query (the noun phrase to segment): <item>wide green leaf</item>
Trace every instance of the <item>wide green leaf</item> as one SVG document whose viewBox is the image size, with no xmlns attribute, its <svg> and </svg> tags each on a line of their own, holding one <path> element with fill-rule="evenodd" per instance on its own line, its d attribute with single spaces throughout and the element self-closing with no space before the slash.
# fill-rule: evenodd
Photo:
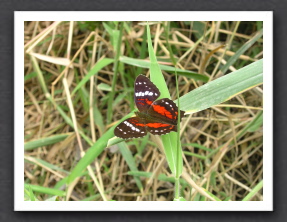
<svg viewBox="0 0 287 222">
<path fill-rule="evenodd" d="M 263 84 L 263 59 L 260 60 L 255 62 L 238 70 L 219 78 L 208 83 L 186 94 L 180 98 L 181 109 L 189 113 L 192 113 L 200 111 L 228 100 L 237 95 L 256 86 Z"/>
</svg>

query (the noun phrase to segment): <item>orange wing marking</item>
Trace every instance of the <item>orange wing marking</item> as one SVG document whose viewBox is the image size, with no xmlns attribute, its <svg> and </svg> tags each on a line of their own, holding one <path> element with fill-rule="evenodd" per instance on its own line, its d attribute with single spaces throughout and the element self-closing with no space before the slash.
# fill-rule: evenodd
<svg viewBox="0 0 287 222">
<path fill-rule="evenodd" d="M 144 100 L 146 104 L 151 105 L 153 102 L 149 100 L 146 98 L 144 99 L 137 99 L 137 101 L 142 100 Z M 139 103 L 139 104 L 144 105 L 143 103 Z"/>
<path fill-rule="evenodd" d="M 172 119 L 174 118 L 172 114 L 164 107 L 159 105 L 153 105 L 153 107 L 154 111 L 162 115 L 168 117 L 166 118 Z"/>
<path fill-rule="evenodd" d="M 146 126 L 153 128 L 158 128 L 170 126 L 170 124 L 156 123 L 147 123 Z"/>
</svg>

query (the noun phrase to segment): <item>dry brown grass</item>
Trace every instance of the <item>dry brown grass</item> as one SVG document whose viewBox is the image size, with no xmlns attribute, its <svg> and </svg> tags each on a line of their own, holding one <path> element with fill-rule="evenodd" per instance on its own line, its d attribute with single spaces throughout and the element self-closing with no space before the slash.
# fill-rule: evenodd
<svg viewBox="0 0 287 222">
<path fill-rule="evenodd" d="M 98 87 L 101 82 L 111 86 L 114 73 L 112 64 L 101 69 L 84 87 L 71 97 L 74 110 L 70 109 L 67 99 L 77 84 L 100 58 L 115 58 L 110 36 L 105 32 L 102 22 L 82 22 L 25 22 L 25 75 L 27 79 L 25 83 L 25 142 L 57 135 L 67 135 L 62 141 L 25 151 L 25 183 L 52 188 L 68 175 L 90 146 L 80 135 L 80 130 L 93 142 L 97 141 L 102 135 L 122 117 L 131 111 L 132 101 L 132 87 L 137 68 L 126 65 L 119 68 L 127 82 L 117 81 L 115 89 L 116 94 L 112 120 L 107 121 L 107 100 L 110 92 Z M 263 87 L 260 86 L 238 95 L 225 103 L 185 117 L 182 122 L 182 135 L 181 140 L 184 154 L 184 175 L 185 184 L 182 194 L 188 200 L 209 200 L 201 195 L 198 187 L 204 188 L 221 200 L 241 200 L 263 179 L 262 125 L 253 131 L 247 132 L 238 139 L 242 129 L 252 122 L 262 109 L 262 99 Z M 131 140 L 127 143 L 134 157 L 139 171 L 152 173 L 153 178 L 141 177 L 144 190 L 139 190 L 132 175 L 128 175 L 129 167 L 116 145 L 104 150 L 90 166 L 91 171 L 80 178 L 67 188 L 64 186 L 56 189 L 68 190 L 67 196 L 59 197 L 60 200 L 82 200 L 88 198 L 92 200 L 102 200 L 103 196 L 99 194 L 98 187 L 102 188 L 107 199 L 120 200 L 172 200 L 174 196 L 173 183 L 156 178 L 161 174 L 171 176 L 162 150 L 153 145 L 160 138 L 150 135 L 150 139 Z M 216 22 L 203 22 L 203 33 L 212 32 L 198 42 L 196 27 L 184 22 L 174 22 L 170 30 L 169 42 L 178 61 L 177 67 L 207 75 L 212 80 L 221 76 L 219 68 L 238 48 L 252 37 L 257 29 L 255 22 L 246 23 L 222 22 L 221 26 Z M 144 27 L 135 22 L 129 24 L 130 32 L 124 31 L 121 48 L 123 55 L 134 58 L 140 58 L 141 46 L 144 39 Z M 151 31 L 154 36 L 154 48 L 160 61 L 171 66 L 162 25 L 151 25 Z M 245 52 L 229 70 L 235 70 L 263 57 L 262 38 L 255 45 Z M 187 84 L 179 86 L 180 96 L 205 83 L 183 77 L 179 79 Z M 50 93 L 54 102 L 62 107 L 67 116 L 77 122 L 78 130 L 71 127 L 47 97 L 46 93 Z M 163 72 L 173 100 L 175 96 L 174 75 Z M 36 58 L 36 62 L 43 75 L 44 79 L 39 79 L 32 57 Z M 40 200 L 46 200 L 50 195 L 36 192 L 36 197 Z M 254 196 L 251 200 L 263 200 L 262 190 Z M 203 146 L 211 150 L 199 149 L 196 144 Z M 123 92 L 128 92 L 125 97 L 120 97 Z M 93 103 L 93 107 L 88 106 L 89 101 Z M 227 43 L 227 47 L 217 47 Z M 65 89 L 63 78 L 67 84 Z M 61 169 L 52 168 L 52 165 Z M 91 172 L 96 175 L 96 180 Z M 90 114 L 96 111 L 96 115 Z"/>
</svg>

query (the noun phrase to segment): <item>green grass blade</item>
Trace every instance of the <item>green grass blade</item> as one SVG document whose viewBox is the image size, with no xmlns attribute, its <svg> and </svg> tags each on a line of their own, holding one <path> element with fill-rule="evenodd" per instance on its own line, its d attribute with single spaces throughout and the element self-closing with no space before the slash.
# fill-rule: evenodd
<svg viewBox="0 0 287 222">
<path fill-rule="evenodd" d="M 107 146 L 108 142 L 110 138 L 114 137 L 114 128 L 118 125 L 115 125 L 112 127 L 99 138 L 90 148 L 83 157 L 77 164 L 74 168 L 69 176 L 68 180 L 68 184 L 72 182 L 76 178 L 82 175 L 83 170 L 90 164 L 95 160 L 95 158 L 99 156 Z M 121 119 L 120 122 L 125 120 L 125 119 L 130 117 L 134 114 L 132 113 L 130 113 L 130 114 Z M 123 140 L 118 140 L 121 141 Z"/>
<path fill-rule="evenodd" d="M 104 67 L 110 64 L 115 61 L 112 59 L 105 58 L 101 60 L 96 63 L 87 74 L 79 83 L 72 92 L 72 96 L 87 82 L 88 82 L 91 77 L 92 76 L 94 75 Z"/>
<path fill-rule="evenodd" d="M 51 188 L 44 187 L 35 185 L 28 184 L 24 184 L 25 188 L 28 189 L 30 188 L 28 187 L 30 187 L 32 191 L 46 194 L 57 196 L 65 196 L 67 192 Z"/>
<path fill-rule="evenodd" d="M 44 93 L 48 93 L 48 89 L 46 84 L 45 79 L 43 75 L 43 73 L 40 68 L 37 60 L 34 56 L 30 55 L 31 60 L 33 65 L 34 70 L 37 74 L 37 77 L 40 84 Z"/>
<path fill-rule="evenodd" d="M 109 124 L 111 122 L 113 113 L 113 103 L 115 95 L 115 88 L 118 75 L 119 65 L 119 59 L 121 52 L 120 48 L 121 46 L 122 37 L 123 29 L 124 25 L 123 27 L 124 22 L 121 22 L 120 25 L 119 30 L 114 31 L 113 33 L 116 34 L 112 37 L 118 41 L 115 41 L 114 49 L 116 53 L 114 63 L 114 73 L 112 81 L 112 89 L 113 89 L 110 93 L 108 99 L 107 119 L 107 124 Z"/>
<path fill-rule="evenodd" d="M 24 143 L 24 149 L 25 151 L 30 150 L 32 150 L 39 147 L 50 145 L 57 143 L 64 140 L 65 139 L 70 135 L 72 134 L 68 133 L 66 134 L 60 134 L 48 137 L 38 139 Z"/>
<path fill-rule="evenodd" d="M 129 171 L 128 174 L 131 175 L 140 177 L 151 178 L 153 173 L 149 172 L 139 171 Z M 157 178 L 157 179 L 161 181 L 175 183 L 175 178 L 173 177 L 169 177 L 164 174 L 159 174 Z M 184 179 L 180 178 L 179 180 L 181 185 L 186 186 L 190 186 Z"/>
<path fill-rule="evenodd" d="M 138 171 L 135 161 L 135 160 L 132 155 L 132 154 L 128 148 L 125 142 L 118 143 L 119 149 L 123 157 L 127 163 L 131 171 Z M 143 190 L 143 186 L 139 177 L 138 176 L 134 176 L 135 181 L 139 189 L 139 190 Z"/>
<path fill-rule="evenodd" d="M 174 55 L 170 44 L 169 43 L 169 35 L 170 23 L 171 22 L 167 21 L 167 25 L 165 26 L 164 27 L 166 41 L 167 47 L 169 51 L 170 60 L 171 60 L 174 66 L 176 65 L 176 61 Z"/>
<path fill-rule="evenodd" d="M 74 127 L 73 124 L 73 123 L 70 117 L 68 116 L 67 115 L 64 111 L 52 98 L 50 94 L 49 95 L 48 93 L 47 98 L 56 108 L 62 117 L 66 122 L 68 124 L 72 127 Z M 92 143 L 91 139 L 86 136 L 81 130 L 79 130 L 79 134 L 84 138 L 87 143 L 91 145 Z"/>
<path fill-rule="evenodd" d="M 30 185 L 26 186 L 24 186 L 24 200 L 27 201 L 37 201 L 37 200 L 36 196 L 35 196 L 33 191 Z"/>
<path fill-rule="evenodd" d="M 253 132 L 259 128 L 263 123 L 263 111 L 260 111 L 256 116 L 253 120 L 244 127 L 237 136 L 237 140 L 238 140 L 247 132 Z"/>
<path fill-rule="evenodd" d="M 226 63 L 221 69 L 221 70 L 223 74 L 227 71 L 229 67 L 235 63 L 241 55 L 253 45 L 258 39 L 262 37 L 263 33 L 263 29 L 262 29 L 252 38 L 247 42 L 231 57 L 229 59 Z"/>
<path fill-rule="evenodd" d="M 206 158 L 206 156 L 204 156 L 194 153 L 187 151 L 182 152 L 187 156 L 193 156 L 199 159 L 205 160 Z"/>
<path fill-rule="evenodd" d="M 103 118 L 102 114 L 96 105 L 95 107 L 94 105 L 93 113 L 94 119 L 94 123 L 95 123 L 97 127 L 100 132 L 100 136 L 101 135 L 104 133 L 105 129 L 104 121 Z"/>
<path fill-rule="evenodd" d="M 184 146 L 192 146 L 196 148 L 201 149 L 206 151 L 211 152 L 214 150 L 209 148 L 208 148 L 202 145 L 195 143 L 188 143 L 186 144 L 181 144 Z"/>
<path fill-rule="evenodd" d="M 86 112 L 88 112 L 89 108 L 89 94 L 86 88 L 84 87 L 80 87 L 79 92 L 79 94 L 78 92 L 82 105 L 83 103 L 83 107 Z M 79 76 L 77 70 L 75 70 L 75 79 L 78 86 L 80 79 L 79 81 Z M 73 104 L 78 104 L 78 101 L 75 101 L 74 99 Z"/>
<path fill-rule="evenodd" d="M 230 99 L 235 96 L 245 91 L 250 89 L 263 83 L 263 59 L 262 59 L 251 64 L 229 74 L 208 83 L 186 94 L 180 98 L 181 109 L 189 113 L 197 112 L 218 104 Z"/>
<path fill-rule="evenodd" d="M 259 192 L 263 187 L 263 180 L 259 182 L 250 192 L 242 201 L 247 201 L 251 200 L 251 198 Z"/>
<path fill-rule="evenodd" d="M 169 167 L 174 175 L 180 175 L 182 171 L 182 167 L 183 163 L 182 158 L 182 149 L 180 143 L 179 146 L 179 153 L 177 153 L 177 133 L 173 132 L 170 133 L 165 135 L 161 136 L 165 153 Z M 161 98 L 170 98 L 170 95 L 168 90 L 164 79 L 159 66 L 157 62 L 155 54 L 153 50 L 150 32 L 149 26 L 147 24 L 147 32 L 148 46 L 150 61 L 150 65 L 151 81 L 156 84 L 159 89 L 161 93 L 160 99 Z M 177 162 L 180 161 L 180 163 Z"/>
<path fill-rule="evenodd" d="M 263 122 L 263 111 L 260 111 L 258 114 L 253 120 L 250 124 L 248 130 L 248 132 L 254 132 L 258 130 L 258 128 L 262 126 Z"/>
<path fill-rule="evenodd" d="M 25 159 L 25 162 L 30 162 L 28 163 L 34 164 L 34 165 L 39 163 L 40 167 L 44 166 L 45 167 L 52 170 L 65 173 L 65 174 L 69 174 L 71 173 L 57 166 L 47 162 L 41 159 L 32 157 L 29 157 L 29 160 Z"/>
<path fill-rule="evenodd" d="M 180 75 L 185 76 L 192 79 L 201 81 L 206 82 L 210 79 L 207 76 L 193 72 L 186 70 L 181 70 L 181 69 L 170 66 L 158 64 L 161 70 L 162 70 L 166 71 L 170 73 L 174 73 L 176 72 Z M 149 69 L 151 66 L 151 61 L 142 60 L 138 59 L 128 58 L 130 57 L 121 56 L 120 59 L 121 62 L 134 66 Z"/>
<path fill-rule="evenodd" d="M 24 76 L 24 82 L 28 80 L 33 79 L 35 77 L 37 77 L 37 73 L 36 72 L 32 72 Z"/>
</svg>

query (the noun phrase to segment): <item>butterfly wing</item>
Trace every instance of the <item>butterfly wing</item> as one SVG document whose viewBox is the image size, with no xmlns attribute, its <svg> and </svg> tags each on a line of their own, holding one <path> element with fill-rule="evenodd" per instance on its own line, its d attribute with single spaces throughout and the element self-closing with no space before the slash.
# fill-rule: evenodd
<svg viewBox="0 0 287 222">
<path fill-rule="evenodd" d="M 177 132 L 177 127 L 176 125 L 166 124 L 168 123 L 152 122 L 148 122 L 150 123 L 146 123 L 146 129 L 151 133 L 155 135 L 163 135 L 168 133 L 172 131 Z"/>
<path fill-rule="evenodd" d="M 137 117 L 134 117 L 127 119 L 119 124 L 114 130 L 114 134 L 118 137 L 125 139 L 142 137 L 146 135 L 147 131 L 155 135 L 161 135 L 166 134 L 172 131 L 178 132 L 177 131 L 178 107 L 176 105 L 173 101 L 167 98 L 162 99 L 155 101 L 160 95 L 160 93 L 158 89 L 148 78 L 143 75 L 139 75 L 135 81 L 135 90 L 134 99 L 137 107 L 140 112 L 137 112 Z M 180 110 L 180 118 L 182 118 L 185 112 Z"/>
<path fill-rule="evenodd" d="M 144 75 L 140 75 L 136 78 L 134 87 L 135 89 L 134 96 L 134 100 L 137 107 L 140 112 L 148 110 L 153 102 L 160 96 L 160 92 L 158 88 L 145 76 Z"/>
<path fill-rule="evenodd" d="M 123 139 L 136 138 L 142 137 L 146 135 L 147 133 L 145 126 L 145 123 L 138 117 L 131 117 L 133 118 L 129 118 L 122 122 L 115 128 L 114 132 L 115 136 L 116 136 Z"/>
<path fill-rule="evenodd" d="M 168 123 L 172 125 L 177 125 L 178 113 L 178 108 L 175 103 L 171 100 L 167 98 L 164 98 L 153 102 L 148 111 L 148 115 L 152 116 L 157 119 L 161 121 L 160 122 Z M 181 110 L 180 116 L 180 120 L 181 120 L 185 112 Z"/>
</svg>

